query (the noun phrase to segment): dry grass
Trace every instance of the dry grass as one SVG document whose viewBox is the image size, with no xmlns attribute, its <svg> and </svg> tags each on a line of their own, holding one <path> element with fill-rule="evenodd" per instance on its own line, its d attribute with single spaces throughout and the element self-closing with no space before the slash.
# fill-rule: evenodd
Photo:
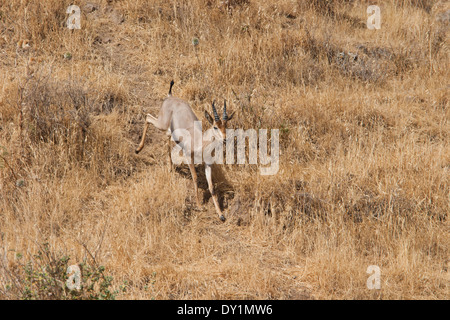
<svg viewBox="0 0 450 320">
<path fill-rule="evenodd" d="M 8 1 L 0 6 L 0 283 L 0 299 L 18 297 L 7 290 L 8 270 L 18 270 L 17 253 L 30 260 L 45 241 L 52 250 L 70 255 L 72 264 L 95 258 L 114 279 L 115 289 L 127 281 L 127 290 L 118 297 L 122 299 L 448 299 L 448 214 L 450 210 L 450 137 L 448 21 L 442 13 L 450 9 L 444 1 L 380 1 L 382 24 L 380 31 L 365 28 L 367 3 L 354 1 L 221 1 L 215 0 L 171 1 L 117 0 L 77 1 L 82 10 L 82 30 L 70 30 L 64 27 L 69 0 Z M 228 220 L 223 224 L 217 219 L 200 167 L 199 176 L 205 209 L 196 211 L 189 170 L 183 166 L 168 174 L 163 135 L 152 128 L 144 151 L 138 157 L 132 152 L 139 141 L 145 112 L 156 114 L 171 79 L 175 79 L 174 94 L 187 99 L 199 116 L 213 99 L 228 99 L 230 109 L 237 110 L 235 128 L 280 128 L 280 170 L 276 176 L 260 176 L 256 165 L 227 165 L 222 168 L 222 181 L 218 187 Z M 381 267 L 381 290 L 369 290 L 366 286 L 368 265 Z"/>
</svg>

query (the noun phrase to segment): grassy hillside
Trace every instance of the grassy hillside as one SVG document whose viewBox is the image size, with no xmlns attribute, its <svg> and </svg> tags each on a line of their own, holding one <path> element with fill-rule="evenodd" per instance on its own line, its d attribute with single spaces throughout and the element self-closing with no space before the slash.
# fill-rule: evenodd
<svg viewBox="0 0 450 320">
<path fill-rule="evenodd" d="M 82 263 L 103 267 L 120 299 L 448 299 L 449 235 L 448 215 L 450 210 L 449 2 L 417 0 L 362 1 L 340 0 L 327 1 L 191 0 L 92 0 L 15 0 L 0 2 L 0 298 L 60 298 L 64 296 L 42 294 L 42 282 L 30 280 L 30 267 L 40 271 L 44 265 L 62 267 Z M 227 99 L 229 112 L 236 110 L 232 127 L 280 129 L 280 170 L 274 176 L 261 176 L 257 165 L 224 165 L 216 169 L 216 189 L 228 220 L 224 224 L 217 218 L 201 165 L 197 167 L 203 208 L 196 208 L 189 168 L 183 164 L 169 174 L 165 135 L 151 126 L 146 146 L 138 156 L 134 152 L 142 133 L 146 112 L 156 115 L 173 78 L 173 94 L 188 101 L 200 119 L 213 101 Z M 81 30 L 66 29 L 67 7 L 73 3 L 81 7 Z M 381 30 L 367 29 L 367 5 L 378 4 L 381 10 Z M 381 269 L 381 289 L 369 290 L 366 284 L 370 264 Z"/>
</svg>

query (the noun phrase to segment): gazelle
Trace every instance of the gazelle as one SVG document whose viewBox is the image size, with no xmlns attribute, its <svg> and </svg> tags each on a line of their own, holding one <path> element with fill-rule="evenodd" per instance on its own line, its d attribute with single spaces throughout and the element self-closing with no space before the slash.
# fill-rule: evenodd
<svg viewBox="0 0 450 320">
<path fill-rule="evenodd" d="M 227 122 L 232 119 L 234 112 L 228 117 L 226 110 L 226 101 L 224 105 L 222 120 L 219 117 L 213 101 L 212 107 L 214 118 L 205 110 L 204 114 L 206 118 L 211 125 L 211 129 L 204 134 L 202 132 L 201 126 L 195 125 L 199 120 L 192 110 L 188 103 L 178 98 L 172 96 L 172 87 L 175 81 L 171 80 L 168 97 L 162 103 L 159 113 L 158 118 L 156 118 L 150 114 L 147 114 L 141 142 L 135 152 L 139 153 L 144 146 L 146 133 L 150 123 L 162 131 L 166 131 L 169 138 L 168 142 L 169 160 L 170 162 L 170 138 L 182 148 L 185 155 L 191 158 L 187 160 L 192 177 L 197 206 L 201 207 L 198 195 L 197 176 L 194 164 L 192 160 L 195 152 L 202 152 L 214 139 L 220 141 L 226 142 L 226 134 Z M 225 218 L 221 210 L 216 196 L 214 190 L 212 179 L 212 164 L 205 162 L 205 173 L 209 190 L 211 194 L 217 214 L 219 215 L 220 220 L 225 221 Z M 190 141 L 183 141 L 175 134 L 177 130 L 184 130 L 189 133 L 188 137 L 192 137 Z M 195 150 L 194 137 L 202 137 L 201 150 Z"/>
</svg>

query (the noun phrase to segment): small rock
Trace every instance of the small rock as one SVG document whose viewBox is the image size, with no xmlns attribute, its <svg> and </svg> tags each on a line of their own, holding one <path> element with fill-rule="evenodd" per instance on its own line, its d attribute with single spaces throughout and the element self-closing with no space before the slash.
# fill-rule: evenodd
<svg viewBox="0 0 450 320">
<path fill-rule="evenodd" d="M 442 23 L 447 24 L 450 22 L 450 9 L 446 11 L 439 14 L 436 19 L 437 21 Z"/>
<path fill-rule="evenodd" d="M 23 187 L 25 185 L 25 181 L 22 179 L 20 179 L 16 181 L 16 186 L 19 187 Z"/>
<path fill-rule="evenodd" d="M 124 16 L 116 11 L 113 11 L 113 12 L 110 17 L 113 23 L 118 24 L 120 24 L 124 22 L 125 20 Z"/>
<path fill-rule="evenodd" d="M 84 5 L 82 9 L 86 14 L 91 13 L 99 9 L 99 5 L 94 3 L 88 2 L 85 6 Z"/>
</svg>

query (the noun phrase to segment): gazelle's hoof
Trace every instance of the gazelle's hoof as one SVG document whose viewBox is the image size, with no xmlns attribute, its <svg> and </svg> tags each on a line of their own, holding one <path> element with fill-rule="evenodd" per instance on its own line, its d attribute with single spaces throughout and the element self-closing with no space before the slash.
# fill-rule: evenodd
<svg viewBox="0 0 450 320">
<path fill-rule="evenodd" d="M 223 214 L 222 216 L 221 214 L 220 219 L 223 223 L 226 219 Z"/>
</svg>

